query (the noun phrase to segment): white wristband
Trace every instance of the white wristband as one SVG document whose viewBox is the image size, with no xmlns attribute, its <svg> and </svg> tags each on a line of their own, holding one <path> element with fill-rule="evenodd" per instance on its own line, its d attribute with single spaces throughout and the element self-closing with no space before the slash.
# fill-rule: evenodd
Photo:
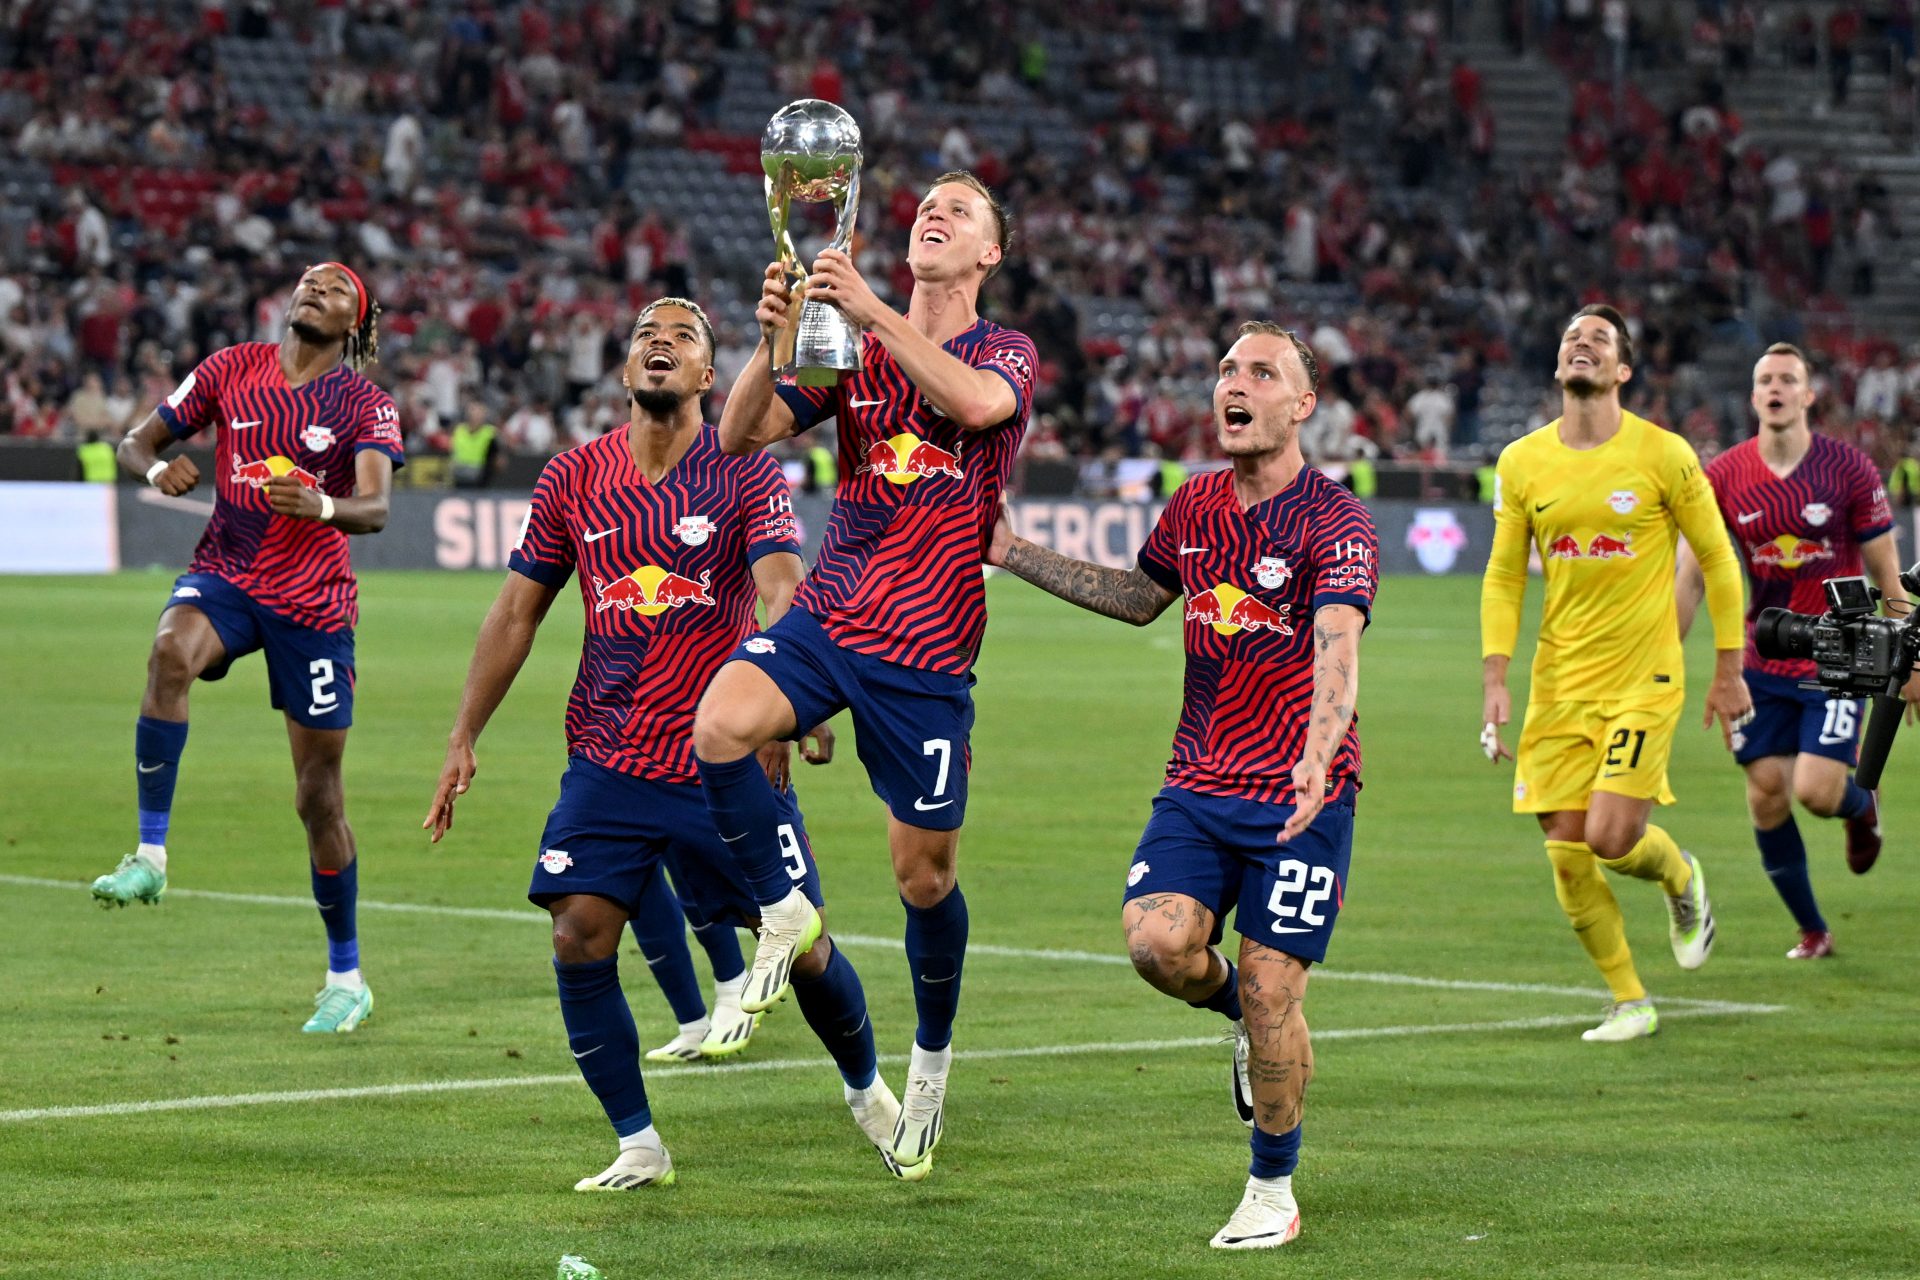
<svg viewBox="0 0 1920 1280">
<path fill-rule="evenodd" d="M 324 492 L 320 494 L 321 508 L 319 519 L 322 523 L 331 521 L 335 512 L 334 502 L 331 496 Z"/>
<path fill-rule="evenodd" d="M 169 462 L 162 460 L 156 460 L 147 470 L 145 474 L 146 481 L 151 485 L 156 483 L 157 477 L 168 468 Z"/>
</svg>

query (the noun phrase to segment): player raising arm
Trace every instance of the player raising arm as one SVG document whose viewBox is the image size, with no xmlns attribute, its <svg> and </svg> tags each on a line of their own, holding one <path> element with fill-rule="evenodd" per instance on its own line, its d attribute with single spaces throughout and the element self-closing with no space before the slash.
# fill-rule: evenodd
<svg viewBox="0 0 1920 1280">
<path fill-rule="evenodd" d="M 1358 648 L 1375 593 L 1376 533 L 1365 506 L 1301 457 L 1297 432 L 1316 404 L 1317 365 L 1307 346 L 1278 325 L 1249 321 L 1221 362 L 1212 404 L 1220 446 L 1233 466 L 1193 478 L 1176 492 L 1129 572 L 1074 560 L 1014 536 L 1004 516 L 995 530 L 989 560 L 1072 604 L 1142 626 L 1184 595 L 1185 697 L 1166 777 L 1126 877 L 1123 921 L 1130 959 L 1153 988 L 1230 1019 L 1235 1037 L 1233 1096 L 1241 1120 L 1253 1129 L 1250 1176 L 1239 1208 L 1210 1243 L 1224 1249 L 1274 1248 L 1297 1236 L 1301 1218 L 1291 1189 L 1313 1056 L 1303 1005 L 1310 967 L 1323 959 L 1344 898 L 1361 761 L 1357 726 Z M 1239 969 L 1217 949 L 1228 909 L 1238 903 Z"/>
<path fill-rule="evenodd" d="M 1768 606 L 1820 614 L 1826 607 L 1822 584 L 1826 578 L 1870 573 L 1893 614 L 1906 612 L 1886 492 L 1872 460 L 1854 446 L 1812 432 L 1808 415 L 1815 396 L 1805 355 L 1784 342 L 1768 348 L 1754 366 L 1750 398 L 1760 432 L 1716 457 L 1705 470 L 1751 587 L 1743 677 L 1753 699 L 1754 718 L 1734 736 L 1734 757 L 1746 772 L 1748 805 L 1763 867 L 1801 932 L 1789 959 L 1821 958 L 1832 954 L 1833 938 L 1812 891 L 1804 844 L 1792 814 L 1793 799 L 1818 817 L 1842 819 L 1845 827 L 1847 865 L 1858 875 L 1870 870 L 1882 849 L 1876 799 L 1850 776 L 1858 756 L 1862 703 L 1803 686 L 1817 671 L 1810 659 L 1765 659 L 1752 643 L 1752 621 Z M 1689 630 L 1705 589 L 1699 562 L 1688 543 L 1680 551 L 1678 611 L 1681 635 Z M 1906 691 L 1910 700 L 1920 689 L 1919 676 Z"/>
<path fill-rule="evenodd" d="M 1715 926 L 1700 864 L 1648 819 L 1654 802 L 1673 803 L 1666 775 L 1673 734 L 1684 704 L 1684 667 L 1672 588 L 1676 540 L 1682 532 L 1699 549 L 1715 636 L 1716 664 L 1704 715 L 1729 739 L 1752 707 L 1740 675 L 1741 595 L 1738 569 L 1696 455 L 1682 438 L 1620 408 L 1619 390 L 1632 374 L 1632 344 L 1624 320 L 1614 308 L 1595 304 L 1576 313 L 1562 335 L 1556 377 L 1563 391 L 1563 416 L 1503 449 L 1497 468 L 1496 532 L 1482 589 L 1483 745 L 1490 758 L 1512 758 L 1499 733 L 1511 716 L 1506 677 L 1518 635 L 1531 540 L 1545 565 L 1545 604 L 1516 765 L 1513 810 L 1535 815 L 1546 838 L 1558 901 L 1614 996 L 1602 1023 L 1582 1034 L 1589 1041 L 1618 1041 L 1655 1034 L 1658 1018 L 1631 960 L 1620 909 L 1600 869 L 1659 883 L 1668 897 L 1671 948 L 1682 969 L 1699 968 L 1712 950 Z"/>
<path fill-rule="evenodd" d="M 637 1031 L 618 976 L 618 946 L 627 922 L 656 896 L 650 892 L 664 865 L 707 919 L 753 926 L 759 910 L 702 800 L 690 739 L 696 702 L 717 667 L 754 626 L 755 596 L 774 620 L 785 610 L 803 573 L 787 484 L 774 459 L 729 457 L 700 416 L 700 399 L 713 382 L 714 335 L 704 313 L 690 301 L 670 297 L 650 304 L 636 320 L 624 373 L 632 404 L 631 423 L 554 458 L 543 470 L 502 591 L 483 623 L 435 796 L 423 825 L 437 842 L 453 824 L 454 806 L 476 773 L 475 742 L 510 687 L 550 606 L 577 570 L 586 623 L 579 673 L 565 716 L 569 760 L 541 840 L 528 897 L 549 911 L 561 1010 L 573 1057 L 616 1131 L 620 1152 L 611 1167 L 576 1183 L 576 1191 L 622 1190 L 673 1182 L 673 1164 L 655 1128 L 642 1078 Z M 900 1105 L 879 1075 L 864 991 L 850 962 L 825 935 L 792 971 L 800 1011 L 836 1060 L 855 1119 L 895 1175 L 905 1176 L 888 1154 Z M 784 880 L 815 910 L 822 904 L 818 873 L 793 791 L 774 792 Z M 753 763 L 786 779 L 784 742 Z"/>
<path fill-rule="evenodd" d="M 259 649 L 267 663 L 271 706 L 285 714 L 296 779 L 295 809 L 306 832 L 313 892 L 328 938 L 327 973 L 305 1032 L 351 1032 L 371 1013 L 373 998 L 358 969 L 356 844 L 345 814 L 341 764 L 354 702 L 357 593 L 347 535 L 381 531 L 387 520 L 393 468 L 405 464 L 395 405 L 359 371 L 376 357 L 379 308 L 356 273 L 339 263 L 321 263 L 303 273 L 289 303 L 286 332 L 279 343 L 244 343 L 210 354 L 118 448 L 120 464 L 171 497 L 188 493 L 201 479 L 192 458 L 157 459 L 159 449 L 215 427 L 214 513 L 160 617 L 136 730 L 139 845 L 113 872 L 95 879 L 91 893 L 104 906 L 157 902 L 167 887 L 167 836 L 176 777 L 188 734 L 188 697 L 195 679 L 221 680 L 236 660 Z"/>
</svg>

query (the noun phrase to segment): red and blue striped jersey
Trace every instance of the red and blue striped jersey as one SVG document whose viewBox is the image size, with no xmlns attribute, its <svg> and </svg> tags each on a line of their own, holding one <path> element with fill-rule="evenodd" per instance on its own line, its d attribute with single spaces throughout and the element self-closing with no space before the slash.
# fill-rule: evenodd
<svg viewBox="0 0 1920 1280">
<path fill-rule="evenodd" d="M 720 450 L 716 431 L 704 425 L 680 461 L 654 485 L 633 461 L 629 424 L 554 457 L 541 472 L 519 540 L 510 554 L 509 568 L 547 586 L 561 587 L 577 570 L 585 612 L 584 650 L 564 721 L 569 753 L 644 779 L 697 782 L 690 735 L 697 703 L 713 675 L 755 627 L 756 589 L 749 566 L 771 552 L 800 553 L 788 484 L 778 463 L 765 452 L 731 458 Z"/>
<path fill-rule="evenodd" d="M 263 489 L 270 477 L 285 474 L 337 499 L 356 493 L 355 459 L 361 450 L 376 449 L 390 457 L 396 469 L 406 463 L 397 412 L 389 395 L 344 363 L 298 388 L 287 385 L 275 343 L 243 343 L 215 352 L 202 361 L 156 410 L 177 440 L 215 426 L 214 512 L 197 546 L 189 571 L 215 574 L 233 583 L 262 605 L 299 624 L 325 631 L 348 629 L 357 624 L 357 590 L 346 532 L 315 520 L 273 513 Z"/>
<path fill-rule="evenodd" d="M 916 669 L 965 675 L 976 657 L 987 621 L 981 561 L 1028 420 L 1037 356 L 1028 336 L 981 319 L 943 348 L 967 364 L 1001 375 L 1015 391 L 1015 410 L 1005 422 L 988 431 L 965 432 L 925 398 L 879 341 L 866 337 L 862 370 L 825 389 L 781 385 L 777 390 L 796 418 L 796 433 L 829 418 L 837 419 L 840 463 L 836 501 L 814 567 L 794 603 L 817 617 L 838 645 Z"/>
<path fill-rule="evenodd" d="M 1306 467 L 1284 491 L 1249 508 L 1241 507 L 1230 468 L 1195 476 L 1177 490 L 1138 554 L 1141 570 L 1166 589 L 1182 593 L 1186 663 L 1182 712 L 1165 778 L 1167 785 L 1201 793 L 1268 802 L 1293 802 L 1292 768 L 1299 762 L 1310 720 L 1313 686 L 1315 610 L 1330 604 L 1348 604 L 1369 615 L 1376 590 L 1378 542 L 1373 520 L 1362 502 L 1316 468 Z M 1345 797 L 1360 788 L 1361 754 L 1357 712 L 1328 770 L 1328 799 Z"/>
<path fill-rule="evenodd" d="M 1781 607 L 1804 613 L 1823 614 L 1827 607 L 1822 584 L 1826 578 L 1861 574 L 1860 544 L 1888 533 L 1893 526 L 1886 491 L 1873 461 L 1855 446 L 1815 433 L 1806 454 L 1786 478 L 1777 477 L 1762 458 L 1757 438 L 1744 441 L 1716 457 L 1705 470 L 1735 545 L 1745 564 L 1750 585 L 1745 668 L 1797 680 L 1812 680 L 1816 667 L 1809 659 L 1764 659 L 1753 643 L 1754 620 L 1763 608 Z"/>
</svg>

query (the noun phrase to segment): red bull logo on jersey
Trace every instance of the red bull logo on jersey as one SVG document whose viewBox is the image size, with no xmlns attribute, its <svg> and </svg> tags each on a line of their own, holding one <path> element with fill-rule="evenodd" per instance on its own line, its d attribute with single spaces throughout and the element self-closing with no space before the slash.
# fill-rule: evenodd
<svg viewBox="0 0 1920 1280">
<path fill-rule="evenodd" d="M 1790 534 L 1780 536 L 1767 542 L 1749 545 L 1750 563 L 1755 567 L 1769 566 L 1791 571 L 1809 563 L 1834 559 L 1835 553 L 1825 539 L 1809 539 Z"/>
<path fill-rule="evenodd" d="M 1210 624 L 1217 634 L 1233 635 L 1245 630 L 1269 629 L 1287 637 L 1295 634 L 1290 622 L 1290 603 L 1281 605 L 1277 610 L 1232 584 L 1220 583 L 1212 588 L 1188 595 L 1184 619 Z"/>
<path fill-rule="evenodd" d="M 608 583 L 594 576 L 593 583 L 597 598 L 594 608 L 596 613 L 615 608 L 634 611 L 650 617 L 690 604 L 711 606 L 716 603 L 710 592 L 711 572 L 702 572 L 699 582 L 655 565 L 646 565 Z"/>
<path fill-rule="evenodd" d="M 1631 542 L 1631 534 L 1616 536 L 1605 533 L 1597 533 L 1584 543 L 1574 534 L 1562 534 L 1546 544 L 1544 555 L 1546 559 L 1601 559 L 1634 558 Z"/>
<path fill-rule="evenodd" d="M 325 471 L 311 472 L 282 455 L 274 455 L 264 459 L 245 461 L 235 458 L 230 479 L 237 484 L 246 484 L 262 489 L 272 478 L 283 475 L 290 476 L 307 489 L 318 489 L 324 480 Z"/>
<path fill-rule="evenodd" d="M 957 455 L 910 433 L 902 433 L 885 440 L 877 441 L 870 446 L 856 474 L 877 474 L 898 485 L 905 485 L 926 477 L 939 475 L 959 479 L 965 477 Z"/>
</svg>

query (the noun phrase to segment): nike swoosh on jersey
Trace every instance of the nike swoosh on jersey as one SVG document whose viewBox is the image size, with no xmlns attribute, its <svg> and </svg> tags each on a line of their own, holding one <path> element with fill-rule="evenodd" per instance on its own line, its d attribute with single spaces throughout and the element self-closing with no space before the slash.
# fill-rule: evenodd
<svg viewBox="0 0 1920 1280">
<path fill-rule="evenodd" d="M 1747 524 L 1760 518 L 1763 512 L 1753 512 L 1751 513 L 1742 514 L 1737 517 L 1737 522 L 1741 524 Z"/>
<path fill-rule="evenodd" d="M 582 538 L 582 542 L 590 544 L 600 539 L 610 535 L 618 531 L 617 527 L 601 531 L 584 534 Z"/>
<path fill-rule="evenodd" d="M 928 804 L 924 797 L 916 799 L 914 806 L 916 810 L 923 812 L 937 810 L 948 806 L 954 803 L 952 799 L 935 804 Z"/>
<path fill-rule="evenodd" d="M 883 399 L 852 399 L 848 402 L 850 408 L 856 408 L 878 406 L 883 406 L 888 402 Z"/>
<path fill-rule="evenodd" d="M 245 421 L 230 420 L 230 428 L 233 430 L 241 430 L 256 426 L 261 424 L 261 420 Z"/>
<path fill-rule="evenodd" d="M 1539 503 L 1535 505 L 1534 509 L 1537 514 L 1543 512 L 1560 500 L 1556 499 L 1543 503 Z"/>
<path fill-rule="evenodd" d="M 1184 556 L 1193 554 L 1202 553 L 1210 549 L 1206 547 L 1191 547 L 1181 546 L 1178 551 L 1179 555 Z"/>
</svg>

